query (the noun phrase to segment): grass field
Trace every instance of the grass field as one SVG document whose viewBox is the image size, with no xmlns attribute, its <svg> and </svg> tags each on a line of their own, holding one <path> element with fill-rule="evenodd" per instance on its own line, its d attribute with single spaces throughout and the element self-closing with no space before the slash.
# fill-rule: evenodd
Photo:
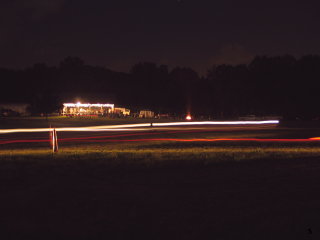
<svg viewBox="0 0 320 240">
<path fill-rule="evenodd" d="M 150 144 L 114 144 L 106 146 L 106 144 L 100 144 L 80 145 L 61 147 L 58 153 L 53 154 L 50 148 L 33 148 L 0 150 L 1 160 L 21 160 L 25 161 L 30 160 L 64 160 L 68 161 L 79 160 L 104 160 L 108 163 L 124 162 L 134 164 L 142 163 L 145 164 L 154 164 L 172 160 L 187 161 L 192 161 L 206 164 L 211 163 L 225 161 L 237 161 L 255 159 L 266 159 L 270 158 L 275 159 L 285 158 L 288 159 L 300 157 L 320 157 L 320 148 L 319 144 L 282 144 L 280 147 L 279 144 L 269 144 L 231 143 L 209 144 L 197 143 L 199 144 L 154 142 Z"/>
</svg>

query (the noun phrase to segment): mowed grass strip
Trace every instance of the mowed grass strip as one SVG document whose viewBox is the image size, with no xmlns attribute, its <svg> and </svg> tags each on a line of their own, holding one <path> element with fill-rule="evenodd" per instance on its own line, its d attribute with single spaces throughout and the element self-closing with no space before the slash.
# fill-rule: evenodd
<svg viewBox="0 0 320 240">
<path fill-rule="evenodd" d="M 146 163 L 163 162 L 171 160 L 211 162 L 236 161 L 259 159 L 287 159 L 303 157 L 315 157 L 320 156 L 320 146 L 315 146 L 301 145 L 295 146 L 289 145 L 273 146 L 265 145 L 251 146 L 247 144 L 233 146 L 227 144 L 215 146 L 215 145 L 194 146 L 186 144 L 183 148 L 182 144 L 177 145 L 160 142 L 149 144 L 139 144 L 135 143 L 129 144 L 99 144 L 64 146 L 60 148 L 58 153 L 54 153 L 48 148 L 32 148 L 0 150 L 0 160 L 24 160 L 22 161 L 32 160 L 103 160 L 111 162 Z"/>
</svg>

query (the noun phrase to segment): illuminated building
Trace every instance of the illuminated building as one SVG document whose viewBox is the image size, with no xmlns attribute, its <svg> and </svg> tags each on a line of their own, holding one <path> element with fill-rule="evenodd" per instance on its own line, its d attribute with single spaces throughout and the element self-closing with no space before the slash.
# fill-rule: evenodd
<svg viewBox="0 0 320 240">
<path fill-rule="evenodd" d="M 122 108 L 114 108 L 114 113 L 117 114 L 125 116 L 129 116 L 130 114 L 130 109 Z"/>
<path fill-rule="evenodd" d="M 139 114 L 139 118 L 153 118 L 154 116 L 154 112 L 149 110 L 141 110 Z"/>
<path fill-rule="evenodd" d="M 87 104 L 77 103 L 64 103 L 63 105 L 63 109 L 62 114 L 65 115 L 79 116 L 94 115 L 101 115 L 101 116 L 113 113 L 114 111 L 114 104 L 102 104 L 96 103 L 98 104 L 93 104 L 85 103 Z"/>
</svg>

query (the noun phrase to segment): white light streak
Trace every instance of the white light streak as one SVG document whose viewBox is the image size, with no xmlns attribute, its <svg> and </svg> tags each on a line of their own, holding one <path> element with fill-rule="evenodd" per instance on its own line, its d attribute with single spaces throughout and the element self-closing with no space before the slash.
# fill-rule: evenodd
<svg viewBox="0 0 320 240">
<path fill-rule="evenodd" d="M 153 126 L 177 126 L 196 125 L 254 125 L 273 124 L 279 124 L 279 121 L 277 120 L 269 120 L 265 121 L 213 121 L 195 122 L 180 122 L 162 123 L 153 123 Z"/>
<path fill-rule="evenodd" d="M 179 122 L 157 123 L 130 124 L 114 125 L 95 126 L 81 127 L 73 127 L 55 128 L 58 132 L 79 131 L 137 131 L 147 131 L 152 129 L 152 127 L 187 126 L 198 125 L 260 125 L 273 124 L 277 124 L 280 122 L 277 120 L 270 120 L 266 121 L 215 121 L 193 122 Z M 0 134 L 16 133 L 41 132 L 47 132 L 52 130 L 49 128 L 26 128 L 22 129 L 0 129 Z"/>
</svg>

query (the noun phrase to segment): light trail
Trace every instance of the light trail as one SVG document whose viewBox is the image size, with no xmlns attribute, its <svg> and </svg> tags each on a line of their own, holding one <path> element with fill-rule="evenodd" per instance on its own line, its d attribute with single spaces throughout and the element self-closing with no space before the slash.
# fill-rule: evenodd
<svg viewBox="0 0 320 240">
<path fill-rule="evenodd" d="M 232 142 L 246 142 L 244 141 L 251 142 L 319 142 L 320 138 L 318 139 L 311 139 L 313 138 L 307 139 L 268 139 L 248 138 L 227 138 L 207 139 L 189 139 L 169 138 L 149 138 L 145 139 L 113 139 L 97 140 L 99 139 L 93 140 L 74 140 L 77 142 L 141 142 L 160 141 L 181 142 L 221 142 L 225 141 Z"/>
<path fill-rule="evenodd" d="M 178 131 L 156 132 L 133 133 L 127 134 L 118 134 L 108 135 L 96 136 L 86 137 L 88 136 L 82 137 L 64 138 L 60 138 L 57 140 L 62 141 L 67 141 L 72 142 L 70 141 L 84 140 L 95 139 L 108 138 L 127 137 L 137 136 L 154 135 L 165 134 L 184 133 L 195 133 L 206 132 L 210 132 L 213 130 L 186 130 L 182 131 L 180 130 Z M 6 139 L 4 140 L 0 139 L 0 144 L 13 143 L 30 142 L 46 142 L 50 140 L 44 140 L 42 139 L 47 139 L 47 137 L 37 137 L 39 138 L 28 139 L 22 140 L 24 139 L 12 139 L 8 140 Z M 212 131 L 217 131 L 215 130 L 214 130 Z"/>
<path fill-rule="evenodd" d="M 147 135 L 165 134 L 184 133 L 193 133 L 218 132 L 222 132 L 226 131 L 227 128 L 228 132 L 243 131 L 243 127 L 224 128 L 222 127 L 210 129 L 196 128 L 192 128 L 189 130 L 181 130 L 177 129 L 170 127 L 172 128 L 161 128 L 161 131 L 154 131 L 159 129 L 157 129 L 152 128 L 152 129 L 149 128 L 147 129 L 153 132 L 149 132 L 129 133 L 122 134 L 102 135 L 99 134 L 102 134 L 106 132 L 98 131 L 99 135 L 97 135 L 96 131 L 94 136 L 89 137 L 86 135 L 70 138 L 59 138 L 59 141 L 71 140 L 84 139 L 107 138 L 126 137 L 136 136 Z M 2 141 L 6 141 L 21 140 L 21 138 L 20 138 L 14 137 L 16 138 L 5 139 L 7 138 L 0 138 L 0 142 Z M 49 137 L 42 137 L 38 136 L 40 137 L 31 137 L 32 141 L 34 139 L 40 140 L 38 139 L 46 139 Z M 258 128 L 250 128 L 250 130 L 259 130 L 264 129 L 260 127 Z M 168 130 L 172 130 L 173 131 L 168 131 Z"/>
<path fill-rule="evenodd" d="M 320 140 L 320 137 L 315 137 L 313 138 L 309 138 L 312 140 Z"/>
<path fill-rule="evenodd" d="M 37 139 L 39 140 L 31 139 L 27 139 L 23 140 L 10 140 L 0 141 L 0 145 L 8 144 L 19 143 L 37 143 L 46 142 L 50 142 L 50 140 L 48 139 Z"/>
<path fill-rule="evenodd" d="M 248 138 L 227 138 L 205 139 L 194 139 L 172 138 L 152 138 L 130 139 L 98 139 L 102 137 L 90 137 L 86 138 L 69 138 L 59 139 L 60 142 L 117 142 L 146 142 L 157 141 L 180 142 L 320 142 L 320 137 L 311 138 L 303 139 L 270 139 Z M 0 145 L 15 143 L 36 143 L 49 142 L 49 139 L 41 139 L 37 140 L 33 139 L 29 140 L 14 140 L 0 141 Z M 114 136 L 112 136 L 106 136 L 110 138 Z M 122 137 L 120 136 L 115 136 L 116 137 Z M 154 133 L 149 133 L 152 134 Z"/>
<path fill-rule="evenodd" d="M 79 132 L 92 131 L 149 131 L 151 127 L 179 126 L 206 125 L 272 125 L 280 123 L 278 120 L 269 120 L 267 121 L 216 121 L 194 122 L 180 122 L 158 123 L 152 123 L 134 124 L 112 125 L 97 126 L 79 127 L 55 128 L 57 132 L 68 132 L 75 131 Z M 23 133 L 34 132 L 32 133 L 41 132 L 49 132 L 50 128 L 26 128 L 22 129 L 0 129 L 0 134 L 19 133 Z"/>
<path fill-rule="evenodd" d="M 180 122 L 162 123 L 153 123 L 153 126 L 178 126 L 205 125 L 255 125 L 274 124 L 279 124 L 279 121 L 277 120 L 269 120 L 265 121 L 211 121 L 193 122 Z"/>
<path fill-rule="evenodd" d="M 125 128 L 107 128 L 87 127 L 71 127 L 69 128 L 56 128 L 55 127 L 56 131 L 63 132 L 97 132 L 106 131 L 104 132 L 110 131 L 114 132 L 115 131 L 143 131 L 150 130 L 150 128 L 142 128 L 144 129 L 138 128 L 131 129 Z M 2 129 L 0 130 L 0 134 L 20 133 L 30 133 L 49 132 L 50 130 L 50 128 L 31 128 L 29 129 Z"/>
<path fill-rule="evenodd" d="M 316 141 L 320 140 L 316 138 L 312 139 L 256 139 L 252 138 L 248 139 L 227 138 L 223 139 L 193 139 L 171 138 L 155 138 L 133 139 L 111 139 L 109 138 L 127 137 L 162 134 L 196 132 L 204 132 L 219 131 L 219 129 L 208 129 L 178 130 L 178 128 L 173 131 L 162 131 L 168 127 L 169 128 L 181 126 L 197 126 L 220 125 L 219 128 L 224 124 L 226 129 L 228 125 L 233 125 L 233 128 L 240 128 L 240 126 L 247 125 L 245 126 L 256 125 L 265 126 L 279 124 L 279 120 L 270 120 L 266 121 L 216 121 L 194 122 L 179 122 L 157 123 L 128 124 L 116 125 L 95 126 L 83 127 L 74 127 L 54 128 L 60 132 L 123 132 L 134 131 L 136 133 L 126 134 L 116 134 L 105 136 L 98 136 L 71 138 L 59 138 L 59 141 L 68 142 L 85 142 L 83 141 L 92 142 L 109 142 L 152 141 L 180 141 L 189 142 L 230 141 Z M 31 133 L 48 132 L 52 131 L 52 128 L 36 128 L 28 129 L 0 129 L 0 134 L 19 133 Z M 35 143 L 48 142 L 49 140 L 41 138 L 43 139 L 6 139 L 0 140 L 0 145 L 14 143 Z M 147 132 L 153 130 L 162 130 L 158 132 Z M 143 133 L 137 133 L 138 131 L 143 131 Z M 228 129 L 232 131 L 237 129 Z"/>
</svg>

